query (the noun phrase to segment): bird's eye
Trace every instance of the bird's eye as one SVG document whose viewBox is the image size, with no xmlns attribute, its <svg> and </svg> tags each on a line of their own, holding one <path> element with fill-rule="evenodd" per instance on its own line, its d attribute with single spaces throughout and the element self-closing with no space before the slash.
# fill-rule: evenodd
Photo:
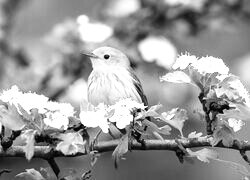
<svg viewBox="0 0 250 180">
<path fill-rule="evenodd" d="M 110 58 L 110 55 L 106 54 L 104 55 L 104 59 L 106 59 L 106 60 Z"/>
</svg>

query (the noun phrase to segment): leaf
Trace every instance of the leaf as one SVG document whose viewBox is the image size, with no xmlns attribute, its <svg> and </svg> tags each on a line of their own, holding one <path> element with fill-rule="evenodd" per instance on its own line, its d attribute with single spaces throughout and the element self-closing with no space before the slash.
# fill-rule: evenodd
<svg viewBox="0 0 250 180">
<path fill-rule="evenodd" d="M 213 134 L 213 140 L 211 141 L 211 145 L 214 146 L 216 146 L 221 140 L 222 142 L 222 144 L 227 147 L 231 147 L 233 145 L 234 139 L 235 139 L 234 134 L 232 130 L 227 124 L 223 123 L 223 124 L 218 125 L 214 131 Z"/>
<path fill-rule="evenodd" d="M 69 129 L 75 128 L 74 127 L 79 125 L 80 123 L 80 119 L 72 116 L 72 117 L 67 118 L 69 119 L 69 123 L 68 128 Z"/>
<path fill-rule="evenodd" d="M 151 131 L 152 133 L 155 132 L 166 135 L 170 135 L 171 127 L 167 125 L 160 127 L 159 127 L 154 123 L 148 120 L 144 120 L 143 122 L 142 120 L 142 124 L 146 126 L 147 126 L 147 131 Z"/>
<path fill-rule="evenodd" d="M 38 131 L 30 129 L 28 130 L 23 131 L 22 135 L 21 133 L 21 138 L 25 140 L 25 144 L 26 143 L 24 147 L 25 155 L 27 160 L 31 160 L 32 156 L 33 158 L 34 152 L 35 136 L 37 132 Z"/>
<path fill-rule="evenodd" d="M 196 87 L 197 87 L 196 84 L 194 84 L 189 76 L 185 73 L 181 71 L 173 71 L 175 72 L 168 73 L 159 79 L 162 81 L 164 81 L 174 83 L 182 83 L 194 85 Z"/>
<path fill-rule="evenodd" d="M 40 173 L 40 172 L 32 168 L 33 169 L 26 169 L 26 172 L 23 172 L 16 175 L 16 177 L 25 179 L 26 180 L 48 180 L 44 178 Z"/>
<path fill-rule="evenodd" d="M 188 133 L 188 138 L 198 138 L 202 136 L 202 132 L 196 133 L 196 131 L 193 132 L 192 131 L 189 135 Z"/>
<path fill-rule="evenodd" d="M 214 89 L 216 93 L 217 97 L 222 98 L 220 97 L 226 98 L 231 101 L 233 102 L 242 103 L 249 103 L 249 94 L 248 92 L 242 83 L 239 79 L 239 77 L 230 74 L 226 76 L 225 75 L 217 76 L 217 78 L 222 80 L 222 82 L 218 84 L 218 86 L 214 88 Z"/>
<path fill-rule="evenodd" d="M 214 150 L 209 149 L 205 148 L 202 149 L 197 151 L 192 151 L 192 150 L 188 148 L 186 149 L 190 157 L 195 157 L 201 161 L 207 163 L 211 162 L 210 161 L 210 159 L 217 159 L 218 157 L 218 153 Z"/>
<path fill-rule="evenodd" d="M 248 169 L 244 166 L 238 163 L 232 162 L 233 161 L 228 161 L 220 159 L 216 159 L 217 161 L 222 163 L 228 167 L 234 170 L 236 170 L 236 172 L 242 175 L 243 176 L 245 177 L 243 178 L 248 178 L 250 177 L 250 173 Z"/>
<path fill-rule="evenodd" d="M 224 109 L 223 114 L 218 114 L 217 117 L 220 118 L 226 119 L 233 118 L 238 120 L 249 121 L 250 121 L 250 107 L 247 106 L 243 104 L 233 104 L 235 105 L 235 109 L 225 110 Z"/>
<path fill-rule="evenodd" d="M 39 130 L 41 131 L 45 129 L 44 118 L 42 114 L 40 114 L 37 108 L 33 108 L 35 109 L 31 109 L 30 111 L 32 119 L 33 124 L 35 129 Z M 48 130 L 48 127 L 47 128 Z"/>
<path fill-rule="evenodd" d="M 29 121 L 31 118 L 30 114 L 19 104 L 18 105 L 18 110 L 21 112 L 22 116 L 25 120 Z"/>
<path fill-rule="evenodd" d="M 39 132 L 43 132 L 41 131 L 45 130 L 45 126 L 43 120 L 44 116 L 43 115 L 38 113 L 38 109 L 35 108 L 30 110 L 30 114 L 26 115 L 28 116 L 24 115 L 28 118 L 24 118 L 25 124 L 26 122 L 26 127 L 30 129 L 37 130 Z M 27 112 L 24 110 L 25 109 L 21 110 L 22 114 L 26 114 L 23 112 Z"/>
<path fill-rule="evenodd" d="M 165 125 L 161 127 L 159 127 L 159 131 L 158 132 L 165 135 L 170 135 L 171 127 L 169 125 Z"/>
<path fill-rule="evenodd" d="M 145 119 L 147 117 L 152 117 L 156 118 L 160 117 L 160 115 L 157 111 L 163 106 L 160 104 L 156 104 L 158 105 L 151 106 L 147 111 L 143 111 L 138 114 L 139 115 L 134 118 L 135 121 L 141 119 Z"/>
<path fill-rule="evenodd" d="M 162 113 L 163 121 L 164 121 L 169 124 L 173 127 L 179 130 L 180 133 L 182 137 L 184 137 L 183 134 L 182 129 L 184 125 L 184 122 L 188 119 L 187 115 L 187 111 L 183 109 L 175 108 L 170 111 L 166 113 L 167 112 Z"/>
<path fill-rule="evenodd" d="M 145 117 L 149 117 L 147 116 L 152 117 L 159 117 L 159 114 L 156 112 L 163 106 L 161 104 L 157 104 L 157 105 L 152 106 L 146 111 L 145 116 Z"/>
<path fill-rule="evenodd" d="M 119 161 L 126 152 L 127 154 L 128 148 L 128 134 L 126 134 L 121 137 L 117 146 L 112 154 L 113 159 L 114 157 L 115 164 L 115 168 L 119 167 L 118 166 Z"/>
<path fill-rule="evenodd" d="M 73 133 L 59 134 L 58 138 L 62 140 L 62 141 L 57 144 L 56 149 L 56 150 L 60 151 L 65 155 L 73 155 L 79 152 L 81 153 L 85 153 L 86 151 L 85 144 L 86 146 L 86 141 L 83 141 L 82 136 L 78 133 L 80 132 L 75 132 Z"/>
<path fill-rule="evenodd" d="M 17 108 L 15 106 L 8 103 L 5 104 L 7 104 L 7 108 L 5 105 L 0 105 L 0 121 L 3 125 L 4 126 L 10 129 L 15 131 L 20 130 L 24 128 L 25 124 L 21 116 L 18 112 Z"/>
</svg>

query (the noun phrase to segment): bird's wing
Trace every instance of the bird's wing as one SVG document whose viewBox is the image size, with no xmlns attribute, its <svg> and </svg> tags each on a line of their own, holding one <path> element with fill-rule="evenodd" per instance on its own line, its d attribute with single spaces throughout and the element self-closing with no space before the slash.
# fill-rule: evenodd
<svg viewBox="0 0 250 180">
<path fill-rule="evenodd" d="M 147 98 L 144 93 L 142 87 L 141 83 L 137 76 L 135 74 L 132 69 L 129 69 L 129 71 L 133 79 L 133 83 L 136 89 L 136 90 L 141 98 L 141 99 L 145 106 L 148 106 L 148 103 Z"/>
</svg>

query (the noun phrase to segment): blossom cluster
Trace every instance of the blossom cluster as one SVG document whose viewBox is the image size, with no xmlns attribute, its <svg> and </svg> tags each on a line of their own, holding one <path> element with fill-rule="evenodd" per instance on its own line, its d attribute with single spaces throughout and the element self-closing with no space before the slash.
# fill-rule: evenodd
<svg viewBox="0 0 250 180">
<path fill-rule="evenodd" d="M 223 124 L 227 127 L 231 127 L 234 132 L 239 131 L 244 124 L 243 120 L 244 121 L 250 121 L 250 100 L 248 92 L 237 76 L 229 73 L 229 69 L 224 63 L 222 59 L 210 56 L 199 58 L 193 55 L 187 53 L 179 56 L 176 60 L 172 67 L 173 71 L 160 78 L 162 79 L 160 80 L 175 83 L 184 83 L 191 84 L 199 88 L 203 94 L 203 100 L 216 102 L 226 102 L 230 108 L 223 109 L 223 113 L 224 114 L 220 113 L 216 116 L 222 121 L 216 125 L 220 126 Z"/>
<path fill-rule="evenodd" d="M 116 127 L 120 129 L 124 128 L 132 122 L 134 118 L 132 112 L 135 109 L 139 109 L 143 110 L 147 107 L 142 104 L 144 103 L 139 103 L 129 98 L 125 99 L 122 99 L 115 104 L 113 105 L 108 106 L 102 103 L 101 103 L 96 107 L 88 103 L 85 109 L 82 108 L 81 112 L 80 113 L 80 119 L 82 124 L 88 127 L 100 127 L 104 133 L 108 133 L 110 126 L 111 123 L 115 123 Z"/>
<path fill-rule="evenodd" d="M 39 114 L 45 115 L 43 120 L 44 122 L 47 126 L 55 128 L 60 129 L 60 128 L 67 129 L 69 121 L 68 117 L 73 116 L 74 114 L 74 109 L 70 104 L 66 103 L 61 103 L 50 101 L 49 102 L 49 98 L 43 95 L 39 95 L 35 93 L 30 92 L 26 93 L 21 92 L 17 86 L 13 86 L 8 90 L 3 91 L 0 95 L 0 100 L 5 103 L 9 103 L 8 104 L 16 109 L 18 114 L 24 116 L 27 114 L 31 114 L 32 110 L 37 110 Z M 0 118 L 0 122 L 4 124 L 6 124 L 7 119 L 10 121 L 10 118 L 5 118 Z M 2 115 L 6 115 L 7 111 L 2 107 L 1 109 L 1 113 Z M 12 118 L 13 122 L 14 123 L 18 123 L 16 118 L 16 120 Z M 12 124 L 10 124 L 8 128 L 12 129 Z M 9 115 L 11 115 L 10 112 Z"/>
</svg>

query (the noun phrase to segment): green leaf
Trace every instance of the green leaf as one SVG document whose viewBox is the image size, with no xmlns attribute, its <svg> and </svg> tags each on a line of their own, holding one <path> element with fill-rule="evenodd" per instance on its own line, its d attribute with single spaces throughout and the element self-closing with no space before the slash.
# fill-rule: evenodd
<svg viewBox="0 0 250 180">
<path fill-rule="evenodd" d="M 21 138 L 25 140 L 25 144 L 26 143 L 24 147 L 25 155 L 27 160 L 31 160 L 32 156 L 33 158 L 34 152 L 35 136 L 37 132 L 38 131 L 30 129 L 28 130 L 23 131 L 22 135 L 21 133 Z"/>
<path fill-rule="evenodd" d="M 238 120 L 249 121 L 250 121 L 250 107 L 247 106 L 243 104 L 233 104 L 235 105 L 235 109 L 225 110 L 224 109 L 223 114 L 218 114 L 217 117 L 220 118 L 226 119 L 233 118 Z"/>
<path fill-rule="evenodd" d="M 240 78 L 231 74 L 226 76 L 225 75 L 220 77 L 221 76 L 218 76 L 219 80 L 221 77 L 222 81 L 222 82 L 217 85 L 214 89 L 218 98 L 225 98 L 230 101 L 236 103 L 249 103 L 249 93 L 239 79 Z"/>
<path fill-rule="evenodd" d="M 163 106 L 160 104 L 156 104 L 158 105 L 151 106 L 147 111 L 143 111 L 139 113 L 138 114 L 134 119 L 135 121 L 141 119 L 145 119 L 146 117 L 150 117 L 159 118 L 160 116 L 160 115 L 157 111 Z"/>
<path fill-rule="evenodd" d="M 18 109 L 21 113 L 23 118 L 26 120 L 30 121 L 31 117 L 29 113 L 19 104 L 18 105 Z"/>
<path fill-rule="evenodd" d="M 35 108 L 30 110 L 30 114 L 26 114 L 24 119 L 26 124 L 26 127 L 30 129 L 37 130 L 38 132 L 42 132 L 45 128 L 45 125 L 43 121 L 44 116 L 41 114 L 39 114 L 38 109 Z M 26 111 L 25 110 L 21 108 L 22 110 L 21 109 L 22 114 L 25 114 Z"/>
<path fill-rule="evenodd" d="M 221 140 L 222 142 L 222 144 L 227 147 L 231 147 L 233 144 L 235 138 L 233 130 L 225 123 L 222 122 L 222 123 L 217 126 L 213 133 L 213 139 L 211 143 L 212 146 L 216 146 Z"/>
<path fill-rule="evenodd" d="M 7 107 L 4 105 L 0 105 L 0 121 L 3 125 L 4 126 L 10 129 L 15 131 L 20 130 L 24 128 L 25 124 L 23 120 L 21 115 L 18 112 L 17 108 L 15 106 L 8 103 L 6 103 Z"/>
<path fill-rule="evenodd" d="M 128 148 L 128 134 L 126 134 L 121 137 L 117 146 L 112 154 L 113 159 L 114 157 L 115 168 L 119 167 L 118 166 L 119 161 L 126 152 L 127 154 Z"/>
<path fill-rule="evenodd" d="M 214 150 L 209 149 L 205 148 L 197 151 L 192 151 L 192 150 L 188 148 L 186 149 L 190 157 L 195 157 L 201 161 L 204 162 L 209 163 L 210 161 L 210 159 L 217 159 L 218 157 L 218 153 Z"/>
<path fill-rule="evenodd" d="M 157 105 L 152 106 L 146 111 L 145 116 L 146 117 L 159 117 L 159 115 L 157 111 L 163 106 L 161 104 L 157 104 Z"/>
<path fill-rule="evenodd" d="M 174 109 L 170 110 L 172 111 L 162 113 L 163 121 L 164 121 L 169 124 L 173 127 L 179 130 L 180 133 L 182 137 L 184 137 L 183 134 L 182 129 L 184 125 L 184 122 L 188 119 L 187 115 L 187 111 L 183 109 L 176 108 Z"/>
<path fill-rule="evenodd" d="M 170 135 L 171 127 L 167 125 L 160 127 L 159 127 L 154 123 L 148 120 L 144 120 L 143 122 L 142 120 L 142 124 L 146 126 L 147 126 L 147 132 L 150 131 L 152 133 L 156 132 L 164 135 Z"/>
<path fill-rule="evenodd" d="M 82 136 L 77 132 L 75 132 L 73 133 L 60 134 L 59 133 L 58 138 L 62 140 L 62 141 L 57 144 L 56 149 L 56 150 L 60 151 L 65 155 L 73 155 L 79 152 L 81 153 L 85 153 L 86 151 L 85 145 L 86 147 L 86 141 L 83 141 Z"/>
<path fill-rule="evenodd" d="M 185 73 L 182 71 L 176 71 L 168 73 L 159 79 L 162 81 L 164 81 L 174 83 L 181 83 L 190 84 L 196 87 L 197 87 L 195 83 L 193 83 L 192 79 Z"/>
<path fill-rule="evenodd" d="M 23 172 L 16 175 L 16 177 L 21 178 L 27 180 L 48 180 L 44 178 L 40 173 L 40 172 L 32 168 L 33 169 L 26 169 L 26 172 Z"/>
</svg>

